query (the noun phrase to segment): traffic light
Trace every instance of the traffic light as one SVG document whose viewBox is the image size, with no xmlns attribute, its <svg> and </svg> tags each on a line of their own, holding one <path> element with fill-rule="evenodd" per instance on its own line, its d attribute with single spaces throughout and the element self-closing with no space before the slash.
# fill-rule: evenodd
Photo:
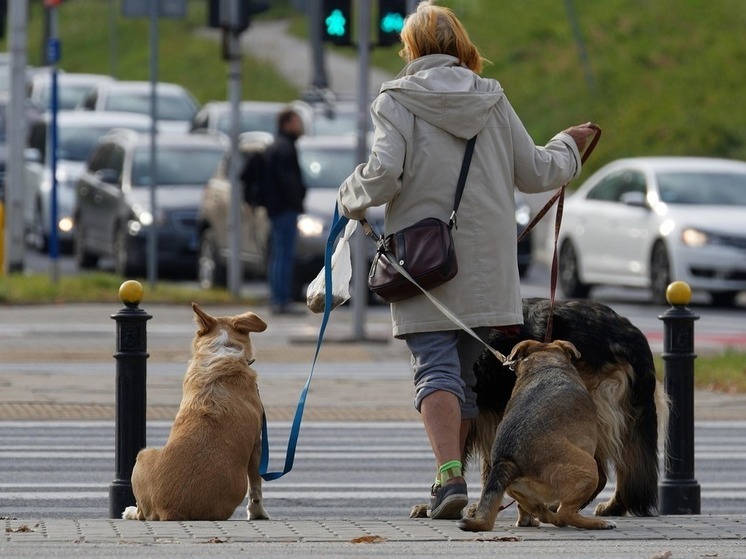
<svg viewBox="0 0 746 559">
<path fill-rule="evenodd" d="M 351 17 L 351 0 L 323 0 L 322 13 L 321 19 L 323 30 L 323 40 L 341 46 L 352 46 L 351 35 L 352 22 Z"/>
<path fill-rule="evenodd" d="M 388 46 L 399 43 L 400 39 L 400 34 L 402 30 L 407 12 L 406 8 L 407 0 L 378 0 L 379 9 L 378 12 L 378 46 Z"/>
<path fill-rule="evenodd" d="M 269 2 L 260 0 L 208 0 L 208 26 L 211 27 L 227 29 L 236 32 L 242 32 L 249 28 L 252 15 L 263 12 L 269 8 Z"/>
</svg>

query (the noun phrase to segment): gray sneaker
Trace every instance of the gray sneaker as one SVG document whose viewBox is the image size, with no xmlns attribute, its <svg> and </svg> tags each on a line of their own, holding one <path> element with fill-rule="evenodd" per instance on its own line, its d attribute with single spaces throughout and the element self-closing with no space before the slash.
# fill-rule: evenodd
<svg viewBox="0 0 746 559">
<path fill-rule="evenodd" d="M 429 516 L 433 519 L 443 519 L 456 520 L 462 517 L 462 511 L 468 503 L 467 487 L 465 483 L 454 483 L 441 486 L 437 485 L 433 485 L 431 489 L 431 498 L 429 510 Z"/>
</svg>

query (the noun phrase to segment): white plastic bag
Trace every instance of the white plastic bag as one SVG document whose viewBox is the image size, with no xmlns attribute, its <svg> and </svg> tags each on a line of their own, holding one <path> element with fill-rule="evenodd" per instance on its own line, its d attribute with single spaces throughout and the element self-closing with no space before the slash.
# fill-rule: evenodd
<svg viewBox="0 0 746 559">
<path fill-rule="evenodd" d="M 350 240 L 359 222 L 351 219 L 347 224 L 343 233 L 339 240 L 331 259 L 332 273 L 332 309 L 336 308 L 350 299 L 350 284 L 352 276 L 352 267 L 350 249 Z M 306 301 L 308 308 L 315 313 L 324 313 L 326 292 L 325 277 L 325 266 L 308 286 Z"/>
</svg>

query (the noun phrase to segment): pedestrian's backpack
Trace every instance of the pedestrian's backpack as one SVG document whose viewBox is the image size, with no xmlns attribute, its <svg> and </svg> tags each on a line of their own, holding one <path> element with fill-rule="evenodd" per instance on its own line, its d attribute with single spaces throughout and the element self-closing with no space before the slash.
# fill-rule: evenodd
<svg viewBox="0 0 746 559">
<path fill-rule="evenodd" d="M 269 176 L 269 172 L 271 168 L 269 163 L 270 153 L 270 148 L 258 148 L 247 153 L 243 170 L 240 177 L 243 183 L 244 191 L 244 198 L 251 207 L 266 207 L 268 203 L 269 190 L 270 186 Z"/>
</svg>

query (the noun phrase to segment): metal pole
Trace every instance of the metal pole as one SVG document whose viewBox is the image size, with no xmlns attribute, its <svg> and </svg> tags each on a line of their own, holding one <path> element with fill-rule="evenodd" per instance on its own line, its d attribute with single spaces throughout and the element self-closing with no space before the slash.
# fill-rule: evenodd
<svg viewBox="0 0 746 559">
<path fill-rule="evenodd" d="M 664 322 L 664 349 L 662 356 L 664 363 L 664 386 L 671 403 L 667 440 L 665 442 L 664 475 L 659 487 L 660 505 L 660 514 L 687 515 L 700 513 L 700 487 L 694 476 L 694 358 L 694 322 L 700 317 L 693 313 L 685 306 L 691 297 L 672 301 L 673 307 L 658 317 Z"/>
<path fill-rule="evenodd" d="M 575 9 L 573 0 L 565 0 L 566 9 L 578 50 L 580 59 L 582 63 L 585 79 L 590 92 L 596 92 L 596 85 L 594 76 L 587 50 Z"/>
<path fill-rule="evenodd" d="M 109 0 L 109 26 L 110 48 L 110 75 L 116 79 L 118 72 L 118 44 L 117 39 L 118 31 L 116 23 L 116 5 L 115 7 L 116 0 Z"/>
<path fill-rule="evenodd" d="M 49 252 L 50 264 L 50 277 L 53 285 L 57 285 L 59 278 L 59 239 L 57 223 L 58 219 L 58 192 L 57 165 L 58 157 L 57 153 L 58 143 L 58 79 L 57 64 L 59 60 L 60 50 L 57 25 L 57 8 L 53 6 L 48 8 L 49 18 L 49 36 L 47 47 L 46 59 L 50 65 L 51 77 L 51 90 L 50 105 L 51 117 L 49 130 L 50 136 L 50 161 L 51 183 Z"/>
<path fill-rule="evenodd" d="M 239 32 L 227 29 L 223 31 L 228 35 L 229 77 L 229 96 L 231 112 L 230 146 L 231 152 L 229 170 L 229 176 L 231 188 L 230 197 L 231 205 L 228 218 L 229 248 L 228 284 L 229 290 L 233 297 L 239 297 L 240 293 L 243 273 L 240 257 L 241 233 L 241 214 L 242 202 L 241 187 L 239 179 L 240 173 L 240 155 L 238 147 L 241 93 L 241 80 L 242 74 L 240 49 Z"/>
<path fill-rule="evenodd" d="M 149 194 L 151 213 L 153 220 L 148 229 L 147 244 L 147 268 L 148 282 L 151 288 L 155 290 L 158 274 L 158 264 L 157 253 L 158 249 L 157 228 L 157 207 L 156 186 L 158 181 L 157 172 L 157 152 L 156 148 L 157 120 L 158 116 L 157 105 L 158 57 L 158 2 L 150 2 L 150 80 L 151 84 L 150 105 L 151 118 L 150 141 L 150 174 Z"/>
<path fill-rule="evenodd" d="M 329 86 L 325 64 L 322 28 L 322 0 L 309 0 L 308 12 L 309 22 L 309 32 L 312 55 L 313 75 L 311 86 L 313 91 L 327 89 Z"/>
<path fill-rule="evenodd" d="M 11 56 L 10 77 L 10 96 L 7 116 L 7 161 L 5 183 L 5 196 L 4 213 L 5 217 L 4 252 L 5 257 L 3 267 L 6 273 L 23 271 L 25 254 L 24 225 L 24 211 L 25 197 L 23 176 L 25 139 L 27 134 L 24 105 L 26 97 L 27 30 L 28 0 L 13 0 L 8 5 L 9 25 L 9 51 Z"/>
<path fill-rule="evenodd" d="M 367 161 L 368 149 L 367 143 L 368 105 L 369 94 L 370 24 L 371 17 L 369 0 L 359 0 L 358 5 L 358 42 L 359 64 L 358 97 L 358 106 L 357 159 L 358 164 Z M 353 293 L 352 302 L 354 318 L 354 339 L 359 340 L 366 339 L 365 326 L 365 318 L 367 306 L 368 289 L 367 284 L 367 255 L 366 244 L 367 240 L 359 226 L 353 238 Z"/>
<path fill-rule="evenodd" d="M 138 452 L 146 446 L 146 381 L 147 341 L 146 322 L 153 317 L 138 307 L 142 297 L 142 286 L 137 282 L 130 280 L 120 286 L 120 298 L 126 306 L 110 317 L 116 321 L 116 372 L 115 413 L 115 478 L 109 486 L 109 518 L 120 518 L 126 507 L 135 505 L 135 498 L 132 490 L 131 477 Z M 134 290 L 135 297 L 124 297 L 127 288 Z"/>
</svg>

